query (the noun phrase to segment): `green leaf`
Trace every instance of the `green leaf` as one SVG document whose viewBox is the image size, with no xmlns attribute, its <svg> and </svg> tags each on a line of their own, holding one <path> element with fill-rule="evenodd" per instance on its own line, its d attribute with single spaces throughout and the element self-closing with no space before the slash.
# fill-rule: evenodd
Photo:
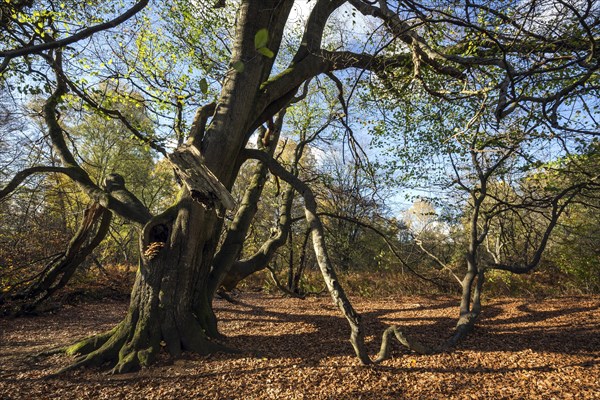
<svg viewBox="0 0 600 400">
<path fill-rule="evenodd" d="M 208 84 L 205 78 L 202 78 L 199 83 L 200 89 L 202 92 L 202 93 L 206 94 L 208 91 Z"/>
<path fill-rule="evenodd" d="M 237 61 L 232 64 L 232 68 L 236 71 L 240 73 L 242 73 L 244 70 L 244 63 L 241 61 Z"/>
<path fill-rule="evenodd" d="M 264 28 L 258 31 L 255 35 L 254 41 L 255 43 L 255 47 L 258 51 L 258 49 L 266 47 L 266 46 L 268 42 L 268 29 Z"/>
<path fill-rule="evenodd" d="M 269 49 L 266 47 L 262 47 L 257 49 L 257 51 L 263 55 L 269 58 L 273 58 L 274 57 L 274 53 Z"/>
</svg>

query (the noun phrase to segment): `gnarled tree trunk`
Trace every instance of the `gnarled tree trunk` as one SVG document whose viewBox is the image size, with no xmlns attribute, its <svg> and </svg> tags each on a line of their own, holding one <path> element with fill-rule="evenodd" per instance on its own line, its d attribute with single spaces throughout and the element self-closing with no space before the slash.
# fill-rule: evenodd
<svg viewBox="0 0 600 400">
<path fill-rule="evenodd" d="M 87 339 L 70 347 L 67 353 L 83 355 L 71 368 L 83 365 L 110 363 L 116 372 L 125 372 L 150 364 L 163 343 L 170 354 L 177 356 L 184 350 L 207 353 L 222 347 L 209 339 L 218 336 L 215 318 L 212 309 L 209 276 L 222 225 L 217 213 L 230 206 L 230 196 L 226 191 L 231 188 L 237 173 L 239 156 L 250 135 L 257 127 L 257 117 L 263 114 L 255 109 L 269 105 L 252 98 L 260 94 L 260 86 L 269 75 L 274 61 L 256 52 L 255 34 L 265 27 L 269 32 L 269 47 L 278 50 L 282 32 L 293 2 L 249 0 L 241 3 L 237 18 L 237 33 L 231 62 L 244 62 L 243 73 L 231 73 L 223 84 L 221 98 L 217 105 L 211 122 L 205 130 L 197 129 L 204 137 L 191 137 L 189 142 L 169 157 L 185 186 L 177 204 L 149 221 L 144 228 L 140 244 L 143 256 L 138 270 L 128 313 L 124 320 L 110 332 Z"/>
</svg>

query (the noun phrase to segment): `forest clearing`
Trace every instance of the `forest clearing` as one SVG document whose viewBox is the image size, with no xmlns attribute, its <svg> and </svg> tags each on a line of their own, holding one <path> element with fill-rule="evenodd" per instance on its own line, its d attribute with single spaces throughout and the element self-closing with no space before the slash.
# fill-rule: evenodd
<svg viewBox="0 0 600 400">
<path fill-rule="evenodd" d="M 454 352 L 434 355 L 414 355 L 396 347 L 390 360 L 373 367 L 358 366 L 346 337 L 347 326 L 328 297 L 310 297 L 303 300 L 265 294 L 245 293 L 237 297 L 238 305 L 219 300 L 215 306 L 228 347 L 239 350 L 239 354 L 188 355 L 175 361 L 163 352 L 157 364 L 138 373 L 108 376 L 103 369 L 81 370 L 50 378 L 46 377 L 73 360 L 61 354 L 36 360 L 31 355 L 51 347 L 69 344 L 80 337 L 109 329 L 126 311 L 126 303 L 121 301 L 95 302 L 66 307 L 57 314 L 11 320 L 0 319 L 3 335 L 0 341 L 0 399 L 44 398 L 65 399 L 387 399 L 600 399 L 600 297 L 528 298 L 501 298 L 488 301 L 480 323 L 468 341 Z M 448 335 L 455 323 L 455 298 L 410 296 L 377 300 L 356 298 L 356 307 L 364 317 L 367 345 L 373 355 L 378 349 L 383 324 L 398 324 L 409 333 L 433 342 Z"/>
<path fill-rule="evenodd" d="M 600 0 L 0 0 L 0 398 L 421 399 L 590 399 L 599 398 L 600 212 Z"/>
</svg>

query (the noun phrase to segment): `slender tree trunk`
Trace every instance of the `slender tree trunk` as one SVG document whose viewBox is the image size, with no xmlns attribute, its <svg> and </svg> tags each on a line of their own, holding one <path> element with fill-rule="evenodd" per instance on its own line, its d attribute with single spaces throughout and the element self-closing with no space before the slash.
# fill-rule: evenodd
<svg viewBox="0 0 600 400">
<path fill-rule="evenodd" d="M 462 292 L 460 306 L 460 316 L 468 314 L 471 310 L 471 301 L 473 285 L 478 272 L 474 255 L 470 254 L 467 257 L 467 271 L 463 279 L 461 284 L 462 288 Z"/>
<path fill-rule="evenodd" d="M 240 272 L 234 265 L 242 252 L 243 244 L 254 217 L 258 209 L 258 203 L 268 176 L 268 169 L 264 164 L 259 162 L 256 166 L 237 212 L 227 231 L 225 238 L 214 258 L 210 279 L 209 291 L 215 294 L 222 284 L 228 290 L 232 290 L 239 281 L 245 277 L 244 272 Z M 278 114 L 275 122 L 267 129 L 260 129 L 257 143 L 259 148 L 272 155 L 277 146 L 283 122 L 285 110 Z"/>
<path fill-rule="evenodd" d="M 255 254 L 248 258 L 234 262 L 229 272 L 222 282 L 222 286 L 227 290 L 233 290 L 242 280 L 251 275 L 268 267 L 277 250 L 284 245 L 291 227 L 291 210 L 294 197 L 294 188 L 288 187 L 281 200 L 282 204 L 280 205 L 278 225 L 276 229 L 271 236 L 261 247 Z"/>
<path fill-rule="evenodd" d="M 288 241 L 288 249 L 289 247 L 288 256 L 288 264 L 287 285 L 287 289 L 290 290 L 292 289 L 294 272 L 294 258 L 293 239 L 293 235 L 292 230 L 290 230 L 287 237 Z"/>
<path fill-rule="evenodd" d="M 461 283 L 462 289 L 459 318 L 457 322 L 454 335 L 448 339 L 443 348 L 448 349 L 455 346 L 459 342 L 465 338 L 473 329 L 478 318 L 481 308 L 481 293 L 484 276 L 484 270 L 478 264 L 477 256 L 479 248 L 483 240 L 484 235 L 480 232 L 479 223 L 480 214 L 482 205 L 487 195 L 487 181 L 484 175 L 480 173 L 480 188 L 479 193 L 472 193 L 473 209 L 470 221 L 469 246 L 466 256 L 467 267 L 467 271 Z M 477 279 L 477 283 L 475 288 L 472 287 Z M 473 153 L 471 157 L 475 157 Z"/>
<path fill-rule="evenodd" d="M 467 262 L 468 268 L 462 283 L 462 291 L 459 316 L 453 336 L 449 338 L 443 346 L 443 349 L 449 349 L 455 346 L 471 332 L 479 315 L 481 308 L 481 292 L 483 281 L 483 270 L 478 268 L 473 254 L 467 254 Z M 476 281 L 475 289 L 473 286 Z"/>
<path fill-rule="evenodd" d="M 338 279 L 328 254 L 325 240 L 324 229 L 317 212 L 317 204 L 312 190 L 303 182 L 263 152 L 246 150 L 256 158 L 268 164 L 270 171 L 285 180 L 303 197 L 306 220 L 311 233 L 315 255 L 324 280 L 335 305 L 339 308 L 349 324 L 351 332 L 350 341 L 360 362 L 364 365 L 372 363 L 367 351 L 364 341 L 364 333 L 362 329 L 361 317 L 354 309 Z"/>
<path fill-rule="evenodd" d="M 294 278 L 292 284 L 291 291 L 295 293 L 300 293 L 300 282 L 303 274 L 306 267 L 307 259 L 307 249 L 308 241 L 310 237 L 310 229 L 307 228 L 304 237 L 300 259 L 298 267 L 294 275 Z"/>
</svg>

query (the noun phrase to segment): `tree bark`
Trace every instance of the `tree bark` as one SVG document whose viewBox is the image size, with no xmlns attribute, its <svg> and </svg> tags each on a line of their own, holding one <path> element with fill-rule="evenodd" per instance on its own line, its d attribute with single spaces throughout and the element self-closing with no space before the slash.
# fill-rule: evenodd
<svg viewBox="0 0 600 400">
<path fill-rule="evenodd" d="M 197 287 L 206 283 L 207 273 L 202 274 L 202 268 L 207 269 L 205 256 L 206 248 L 210 249 L 211 228 L 215 226 L 217 219 L 215 212 L 206 210 L 203 204 L 194 201 L 188 196 L 184 196 L 175 206 L 154 218 L 145 226 L 140 242 L 142 256 L 133 290 L 128 313 L 124 320 L 110 333 L 86 339 L 68 348 L 66 353 L 83 355 L 71 368 L 83 365 L 99 365 L 108 362 L 115 366 L 113 371 L 120 373 L 130 371 L 150 364 L 160 348 L 161 340 L 171 355 L 178 356 L 184 349 L 204 354 L 222 347 L 209 341 L 210 323 L 214 316 L 198 302 Z M 199 249 L 193 245 L 199 243 L 203 246 Z"/>
<path fill-rule="evenodd" d="M 364 15 L 374 15 L 386 21 L 392 33 L 410 47 L 411 51 L 392 56 L 341 51 L 329 51 L 321 49 L 324 28 L 332 12 L 343 4 L 343 0 L 317 0 L 308 20 L 300 46 L 288 68 L 271 77 L 273 66 L 281 44 L 284 28 L 294 2 L 290 0 L 242 0 L 239 4 L 230 65 L 243 65 L 243 72 L 234 67 L 227 71 L 216 106 L 203 109 L 213 114 L 209 124 L 204 112 L 200 112 L 193 129 L 191 140 L 169 156 L 185 186 L 177 203 L 171 208 L 153 218 L 125 197 L 107 194 L 94 184 L 71 153 L 58 122 L 57 105 L 68 89 L 64 73 L 57 74 L 57 89 L 43 107 L 50 138 L 67 174 L 92 198 L 106 208 L 144 227 L 140 243 L 142 256 L 127 316 L 114 330 L 69 347 L 69 353 L 84 355 L 75 365 L 110 363 L 116 372 L 124 372 L 149 364 L 163 341 L 170 354 L 177 355 L 185 349 L 205 353 L 218 348 L 209 338 L 218 336 L 211 300 L 222 272 L 231 262 L 225 261 L 216 268 L 214 258 L 223 225 L 218 215 L 232 204 L 229 193 L 237 174 L 242 151 L 253 132 L 287 105 L 303 83 L 319 74 L 352 67 L 381 72 L 394 68 L 413 69 L 415 78 L 423 79 L 419 72 L 421 63 L 446 76 L 463 78 L 463 69 L 473 65 L 494 65 L 508 71 L 506 57 L 465 56 L 442 53 L 417 34 L 416 26 L 408 26 L 382 2 L 352 2 Z M 314 197 L 306 185 L 262 155 L 261 160 L 269 163 L 269 168 L 288 178 L 304 197 L 306 218 L 311 230 L 316 258 L 333 299 L 347 319 L 351 329 L 351 341 L 361 362 L 367 364 L 370 360 L 365 350 L 359 316 L 352 307 L 337 279 L 325 247 L 322 224 L 317 214 Z M 55 70 L 61 70 L 59 46 L 73 42 L 49 41 L 39 50 L 58 49 L 43 55 Z M 267 47 L 275 57 L 267 57 L 256 50 L 256 34 L 264 28 L 268 33 Z M 477 269 L 465 278 L 464 289 L 470 291 Z M 224 250 L 223 254 L 228 260 L 239 251 Z M 587 75 L 566 92 L 572 91 L 587 80 Z M 469 315 L 469 305 L 465 302 L 460 314 Z M 89 37 L 90 30 L 81 30 L 82 37 Z M 148 145 L 158 145 L 149 138 Z"/>
<path fill-rule="evenodd" d="M 223 224 L 215 209 L 229 206 L 227 199 L 237 172 L 239 156 L 251 133 L 256 120 L 255 105 L 260 86 L 270 73 L 274 61 L 257 53 L 255 46 L 255 34 L 262 28 L 268 29 L 270 39 L 268 45 L 274 52 L 278 50 L 286 20 L 293 4 L 291 0 L 277 1 L 247 0 L 240 4 L 237 19 L 236 33 L 231 62 L 244 62 L 243 73 L 232 71 L 225 80 L 213 117 L 202 138 L 185 145 L 168 158 L 178 166 L 177 173 L 185 185 L 176 204 L 161 214 L 153 218 L 145 225 L 140 242 L 142 257 L 133 290 L 128 313 L 124 320 L 111 331 L 75 344 L 68 349 L 68 354 L 81 354 L 81 358 L 68 368 L 109 363 L 115 372 L 122 373 L 150 365 L 163 343 L 170 355 L 177 356 L 184 350 L 205 354 L 224 347 L 211 340 L 218 336 L 211 300 L 214 294 L 210 289 L 209 275 Z M 198 189 L 199 185 L 209 189 Z"/>
</svg>

